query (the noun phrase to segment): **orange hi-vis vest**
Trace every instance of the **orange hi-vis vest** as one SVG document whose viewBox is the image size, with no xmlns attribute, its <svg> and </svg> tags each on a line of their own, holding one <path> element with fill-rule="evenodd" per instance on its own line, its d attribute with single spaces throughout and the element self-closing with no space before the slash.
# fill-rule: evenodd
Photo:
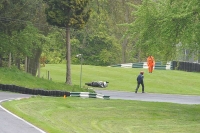
<svg viewBox="0 0 200 133">
<path fill-rule="evenodd" d="M 150 66 L 155 66 L 155 61 L 153 56 L 149 56 L 147 59 L 147 65 Z"/>
</svg>

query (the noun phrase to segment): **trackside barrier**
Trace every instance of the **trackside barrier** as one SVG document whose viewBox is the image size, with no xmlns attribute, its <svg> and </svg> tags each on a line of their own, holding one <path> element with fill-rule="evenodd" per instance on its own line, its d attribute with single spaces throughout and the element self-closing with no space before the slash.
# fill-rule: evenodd
<svg viewBox="0 0 200 133">
<path fill-rule="evenodd" d="M 65 96 L 64 97 L 72 96 L 76 97 L 80 97 L 97 98 L 106 99 L 110 99 L 110 96 L 106 96 L 101 94 L 85 92 L 70 92 L 55 90 L 47 90 L 39 89 L 35 88 L 37 89 L 32 89 L 19 86 L 13 85 L 4 84 L 0 84 L 0 90 L 3 91 L 7 91 L 19 93 L 26 94 L 37 95 L 48 96 L 61 97 Z"/>
<path fill-rule="evenodd" d="M 80 97 L 91 98 L 95 98 L 106 99 L 106 100 L 110 99 L 110 96 L 106 96 L 101 94 L 86 92 L 70 92 L 70 96 L 73 97 Z"/>
<path fill-rule="evenodd" d="M 190 72 L 200 72 L 200 63 L 196 62 L 192 62 L 176 61 L 171 61 L 169 62 L 165 63 L 167 64 L 163 64 L 160 62 L 156 62 L 154 69 L 167 70 L 178 70 Z M 143 68 L 147 69 L 148 68 L 147 63 L 148 62 L 140 62 L 138 63 L 132 63 L 122 64 L 113 65 L 110 67 L 117 67 L 130 68 L 130 65 L 132 64 L 132 68 Z"/>
<path fill-rule="evenodd" d="M 172 62 L 167 62 L 166 64 L 162 64 L 162 62 L 156 62 L 155 65 L 154 69 L 163 70 L 172 70 L 173 69 Z M 147 63 L 148 62 L 141 62 L 137 63 L 132 63 L 132 68 L 142 68 L 147 69 L 148 68 Z"/>
<path fill-rule="evenodd" d="M 173 66 L 173 70 L 180 70 L 190 72 L 200 72 L 200 63 L 194 62 L 188 62 L 178 61 L 174 61 L 172 62 Z"/>
<path fill-rule="evenodd" d="M 63 97 L 64 95 L 66 96 L 70 96 L 70 92 L 64 91 L 54 90 L 50 90 L 36 89 L 38 88 L 32 89 L 23 87 L 14 85 L 2 84 L 0 84 L 0 90 L 4 91 L 8 91 L 13 92 L 25 94 L 37 95 L 48 96 Z"/>
<path fill-rule="evenodd" d="M 112 67 L 116 67 L 131 68 L 142 68 L 147 69 L 148 68 L 147 63 L 148 62 L 140 62 L 136 63 L 132 63 L 120 64 L 110 66 Z M 173 65 L 172 62 L 167 62 L 166 64 L 162 64 L 162 62 L 156 62 L 154 69 L 165 70 L 172 70 L 173 69 Z"/>
</svg>

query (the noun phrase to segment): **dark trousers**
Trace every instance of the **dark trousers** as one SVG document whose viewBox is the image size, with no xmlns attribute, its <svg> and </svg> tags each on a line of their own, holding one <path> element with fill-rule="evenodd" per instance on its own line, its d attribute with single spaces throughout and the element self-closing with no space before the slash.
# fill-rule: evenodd
<svg viewBox="0 0 200 133">
<path fill-rule="evenodd" d="M 142 82 L 137 82 L 137 86 L 135 92 L 137 93 L 138 90 L 140 86 L 141 83 L 142 86 L 142 92 L 144 92 L 144 83 Z"/>
</svg>

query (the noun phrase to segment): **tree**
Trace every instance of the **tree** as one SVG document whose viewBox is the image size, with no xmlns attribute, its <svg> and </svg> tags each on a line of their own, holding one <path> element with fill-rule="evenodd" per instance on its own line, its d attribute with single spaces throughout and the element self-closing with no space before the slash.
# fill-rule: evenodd
<svg viewBox="0 0 200 133">
<path fill-rule="evenodd" d="M 45 60 L 46 63 L 56 64 L 61 63 L 65 61 L 65 30 L 62 29 L 57 27 L 53 27 L 55 28 L 51 28 L 51 31 L 50 29 L 48 36 L 47 34 L 48 41 L 49 39 L 48 43 L 46 43 L 43 47 L 42 56 Z"/>
<path fill-rule="evenodd" d="M 66 83 L 71 85 L 72 84 L 71 81 L 71 55 L 70 36 L 70 28 L 79 29 L 83 28 L 89 18 L 91 10 L 89 9 L 86 11 L 85 9 L 88 4 L 90 0 L 44 0 L 48 5 L 48 6 L 46 10 L 47 20 L 49 24 L 63 28 L 63 26 L 66 30 L 66 62 L 67 60 L 66 67 Z"/>
<path fill-rule="evenodd" d="M 108 9 L 107 10 L 110 18 L 111 18 L 113 30 L 113 34 L 117 37 L 115 38 L 120 38 L 119 43 L 120 41 L 121 47 L 121 54 L 122 56 L 121 63 L 125 63 L 133 60 L 129 60 L 134 58 L 133 57 L 132 54 L 130 57 L 129 53 L 131 53 L 134 51 L 134 47 L 133 47 L 135 44 L 129 40 L 129 36 L 123 36 L 123 35 L 128 29 L 127 27 L 119 26 L 120 24 L 127 23 L 127 24 L 132 22 L 133 20 L 134 22 L 134 17 L 130 15 L 133 10 L 135 10 L 128 5 L 132 3 L 139 4 L 141 3 L 141 0 L 108 0 L 107 5 L 108 5 Z"/>
<path fill-rule="evenodd" d="M 24 48 L 26 44 L 24 43 L 20 43 L 22 44 L 18 45 L 17 42 L 13 42 L 15 44 L 11 44 L 12 42 L 12 39 L 16 37 L 27 25 L 27 23 L 26 22 L 31 20 L 33 18 L 33 14 L 32 13 L 35 7 L 34 5 L 35 1 L 29 0 L 23 1 L 25 0 L 1 0 L 0 3 L 0 28 L 1 36 L 3 33 L 6 38 L 3 40 L 8 39 L 7 43 L 1 43 L 0 47 L 1 51 L 0 49 L 1 54 L 0 57 L 1 58 L 4 56 L 8 56 L 9 53 L 12 53 L 15 57 L 14 60 L 19 60 L 18 56 L 16 55 L 20 55 L 20 52 L 25 52 L 22 50 L 26 50 Z M 17 50 L 18 53 L 16 53 Z"/>
<path fill-rule="evenodd" d="M 137 41 L 137 47 L 141 48 L 146 57 L 149 54 L 159 57 L 165 61 L 175 59 L 176 55 L 178 43 L 180 49 L 188 49 L 191 51 L 196 52 L 200 50 L 200 29 L 199 31 L 200 23 L 200 0 L 181 0 L 177 1 L 173 0 L 144 0 L 140 6 L 133 6 L 138 10 L 134 13 L 136 16 L 136 21 L 132 22 L 129 26 L 129 30 L 127 33 L 131 36 L 133 40 Z"/>
<path fill-rule="evenodd" d="M 97 65 L 101 66 L 112 65 L 112 64 L 120 62 L 120 46 L 114 41 L 113 37 L 101 32 L 98 32 L 98 34 L 94 33 L 93 35 L 88 35 L 90 36 L 86 37 L 86 42 L 87 42 L 84 46 L 81 51 L 83 51 L 80 53 L 83 53 L 85 61 L 84 62 L 84 63 L 92 65 Z M 116 62 L 117 61 L 119 62 Z"/>
</svg>

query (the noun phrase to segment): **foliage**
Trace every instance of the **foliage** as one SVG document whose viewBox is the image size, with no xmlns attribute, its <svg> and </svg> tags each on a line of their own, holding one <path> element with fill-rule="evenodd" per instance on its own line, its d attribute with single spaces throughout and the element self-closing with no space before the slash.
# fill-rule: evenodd
<svg viewBox="0 0 200 133">
<path fill-rule="evenodd" d="M 115 40 L 111 37 L 110 37 L 104 33 L 99 32 L 97 35 L 88 36 L 86 39 L 87 44 L 84 45 L 82 49 L 82 52 L 84 56 L 84 63 L 92 65 L 96 65 L 105 66 L 117 63 L 118 62 L 115 62 L 120 60 L 118 59 L 120 55 L 119 53 L 120 49 L 113 40 Z"/>
<path fill-rule="evenodd" d="M 42 45 L 46 40 L 45 36 L 41 33 L 46 33 L 44 32 L 39 31 L 39 29 L 42 29 L 41 26 L 36 26 L 37 24 L 32 22 L 37 19 L 35 18 L 40 16 L 38 14 L 42 15 L 45 12 L 42 12 L 42 8 L 43 4 L 41 4 L 42 0 L 38 0 L 34 1 L 30 0 L 23 1 L 25 0 L 4 0 L 0 2 L 2 7 L 0 10 L 1 10 L 0 14 L 1 34 L 3 38 L 4 39 L 0 38 L 3 42 L 0 46 L 1 50 L 0 51 L 2 51 L 0 57 L 0 66 L 2 66 L 1 63 L 2 59 L 7 58 L 8 60 L 8 56 L 11 52 L 12 58 L 12 64 L 15 64 L 20 70 L 20 65 L 21 61 L 24 61 L 25 57 L 29 57 L 29 61 L 28 66 L 29 70 L 27 71 L 35 76 L 37 69 L 38 60 L 40 56 Z M 39 14 L 38 11 L 38 7 L 40 12 Z M 42 18 L 39 20 L 43 20 Z M 42 21 L 38 21 L 36 22 L 40 22 Z"/>
<path fill-rule="evenodd" d="M 46 38 L 44 35 L 40 34 L 38 29 L 33 26 L 32 24 L 28 24 L 25 28 L 26 29 L 19 31 L 21 32 L 15 32 L 15 30 L 12 34 L 11 41 L 11 43 L 13 47 L 13 51 L 9 51 L 12 52 L 14 54 L 19 54 L 19 53 L 23 55 L 31 57 L 33 53 L 30 52 L 30 48 L 31 49 L 41 48 L 42 47 L 42 43 L 45 42 Z"/>
<path fill-rule="evenodd" d="M 0 53 L 1 51 L 1 57 L 3 54 L 7 54 L 17 48 L 12 46 L 10 39 L 11 40 L 9 37 L 12 37 L 12 33 L 16 32 L 17 31 L 23 30 L 25 27 L 25 23 L 21 22 L 23 21 L 18 21 L 18 19 L 29 19 L 30 21 L 30 16 L 28 15 L 29 11 L 25 10 L 25 6 L 30 7 L 30 6 L 26 5 L 30 2 L 30 0 L 26 2 L 19 0 L 18 1 L 14 0 L 4 0 L 0 2 L 1 7 L 0 10 L 0 23 L 1 27 L 0 28 L 1 34 L 0 39 L 2 40 L 1 42 L 0 49 L 1 47 Z M 23 4 L 24 6 L 22 6 Z"/>
<path fill-rule="evenodd" d="M 109 29 L 112 29 L 111 32 L 116 38 L 121 47 L 120 52 L 121 54 L 120 59 L 121 57 L 121 61 L 120 63 L 134 62 L 136 57 L 138 59 L 137 63 L 140 59 L 140 53 L 136 48 L 135 50 L 135 42 L 130 39 L 128 35 L 127 36 L 123 36 L 124 34 L 128 29 L 128 27 L 120 26 L 122 24 L 129 24 L 134 21 L 135 21 L 135 16 L 131 15 L 131 12 L 135 10 L 128 5 L 132 4 L 136 4 L 137 5 L 141 3 L 141 0 L 122 0 L 118 1 L 108 0 L 106 4 L 107 4 L 108 7 L 106 9 L 109 19 Z M 138 54 L 139 56 L 137 56 Z"/>
<path fill-rule="evenodd" d="M 5 53 L 8 53 L 10 44 L 9 41 L 9 36 L 5 34 L 2 32 L 0 32 L 0 51 L 1 55 Z"/>
<path fill-rule="evenodd" d="M 199 55 L 199 32 L 199 22 L 200 2 L 197 0 L 182 0 L 178 1 L 170 0 L 119 0 L 67 0 L 11 0 L 0 0 L 0 58 L 6 61 L 6 65 L 7 67 L 8 56 L 10 52 L 12 52 L 13 60 L 12 64 L 15 64 L 19 57 L 22 62 L 26 56 L 33 57 L 32 62 L 37 63 L 42 50 L 42 56 L 46 56 L 46 63 L 66 63 L 66 59 L 73 64 L 78 64 L 81 62 L 74 56 L 80 53 L 84 54 L 84 64 L 93 65 L 106 65 L 122 63 L 146 61 L 147 55 L 152 54 L 158 60 L 166 61 L 174 59 L 183 55 L 185 50 L 191 57 L 194 53 L 196 54 L 195 59 L 197 59 Z M 71 52 L 72 58 L 68 59 L 66 54 L 67 49 Z M 54 27 L 48 26 L 46 20 L 51 24 L 57 25 L 59 27 Z M 66 41 L 72 47 L 64 49 Z M 66 35 L 66 26 L 70 26 L 67 29 L 71 33 Z M 81 5 L 76 6 L 76 2 Z M 69 15 L 68 9 L 71 11 Z M 47 14 L 45 14 L 45 8 Z"/>
<path fill-rule="evenodd" d="M 49 24 L 58 26 L 59 27 L 70 27 L 76 29 L 78 29 L 83 28 L 83 27 L 87 21 L 88 21 L 91 10 L 85 11 L 84 7 L 85 8 L 90 0 L 67 0 L 69 1 L 63 0 L 44 0 L 48 5 L 49 6 L 46 10 L 47 18 L 47 22 L 48 20 Z"/>
<path fill-rule="evenodd" d="M 1 2 L 1 7 L 3 8 L 0 8 L 0 25 L 1 25 L 0 29 L 6 33 L 7 34 L 11 36 L 11 32 L 15 30 L 18 31 L 24 28 L 26 24 L 25 21 L 30 21 L 32 17 L 32 15 L 31 15 L 35 7 L 33 6 L 35 2 L 34 2 L 31 0 L 25 0 L 27 1 L 21 0 L 4 0 L 2 1 Z"/>
<path fill-rule="evenodd" d="M 133 61 L 132 58 L 133 58 L 132 54 L 128 54 L 136 50 L 132 49 L 134 44 L 132 42 L 128 41 L 127 37 L 123 39 L 123 34 L 127 29 L 128 28 L 124 27 L 118 25 L 122 23 L 127 23 L 131 22 L 132 18 L 130 13 L 132 9 L 127 6 L 128 1 L 129 2 L 133 2 L 132 0 L 128 0 L 114 1 L 113 0 L 99 1 L 94 0 L 94 1 L 90 3 L 90 7 L 94 10 L 91 14 L 90 20 L 88 22 L 85 31 L 88 34 L 84 35 L 87 36 L 87 35 L 91 37 L 93 35 L 95 36 L 100 33 L 100 34 L 104 34 L 104 36 L 111 36 L 112 42 L 117 42 L 112 44 L 115 48 L 117 43 L 119 49 L 117 51 L 113 51 L 114 53 L 118 53 L 118 58 L 114 61 L 119 63 L 129 61 Z M 110 55 L 110 52 L 105 54 Z M 109 51 L 108 48 L 107 51 Z M 104 52 L 106 52 L 105 49 Z M 113 61 L 109 62 L 112 63 L 112 62 Z M 138 0 L 133 0 L 136 1 Z M 104 60 L 106 59 L 101 59 Z"/>
<path fill-rule="evenodd" d="M 41 57 L 44 57 L 45 59 L 45 63 L 55 64 L 62 63 L 64 60 L 65 62 L 65 39 L 66 41 L 64 34 L 65 36 L 65 31 L 63 29 L 59 29 L 59 28 L 54 27 L 52 28 L 51 29 L 46 37 L 48 41 L 47 42 L 43 44 L 42 53 Z"/>
<path fill-rule="evenodd" d="M 159 56 L 165 60 L 170 60 L 176 57 L 177 44 L 181 42 L 181 47 L 185 49 L 189 49 L 193 51 L 198 51 L 200 47 L 198 43 L 199 41 L 199 12 L 199 6 L 200 2 L 197 0 L 183 0 L 179 1 L 165 0 L 166 1 L 160 0 L 155 1 L 153 0 L 144 0 L 140 6 L 134 6 L 138 10 L 134 13 L 136 16 L 136 21 L 132 22 L 129 26 L 128 34 L 131 35 L 133 40 L 137 41 L 137 47 L 141 47 L 142 51 L 146 56 L 150 54 Z"/>
</svg>

